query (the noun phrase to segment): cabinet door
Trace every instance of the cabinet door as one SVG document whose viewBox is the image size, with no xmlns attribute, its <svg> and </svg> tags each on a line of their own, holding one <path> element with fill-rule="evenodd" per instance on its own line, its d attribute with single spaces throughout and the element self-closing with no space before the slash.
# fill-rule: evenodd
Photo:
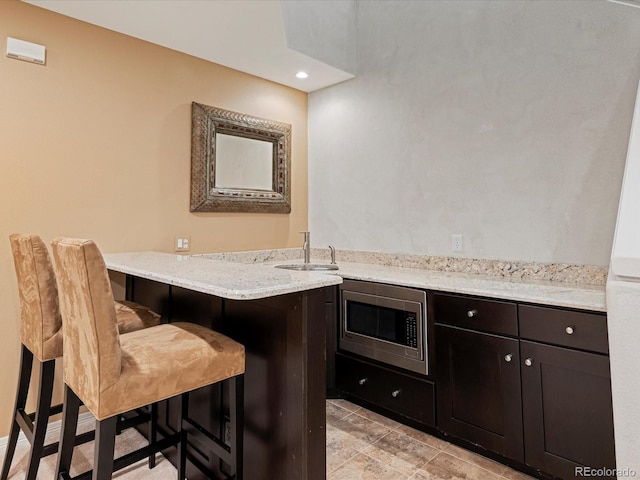
<svg viewBox="0 0 640 480">
<path fill-rule="evenodd" d="M 604 355 L 582 352 L 525 341 L 521 341 L 523 408 L 525 443 L 525 462 L 533 467 L 565 479 L 584 478 L 584 467 L 595 469 L 615 468 L 614 436 L 610 378 L 609 358 Z M 612 478 L 608 477 L 588 475 L 594 478 Z"/>
<path fill-rule="evenodd" d="M 436 325 L 436 373 L 437 419 L 438 427 L 445 432 L 479 445 L 489 450 L 519 461 L 523 461 L 523 445 L 519 354 L 518 341 L 514 339 L 450 327 Z"/>
</svg>

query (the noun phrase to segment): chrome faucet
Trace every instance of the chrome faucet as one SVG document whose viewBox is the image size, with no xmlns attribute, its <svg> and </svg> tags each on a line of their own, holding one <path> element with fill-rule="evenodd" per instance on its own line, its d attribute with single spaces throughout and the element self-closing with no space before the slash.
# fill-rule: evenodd
<svg viewBox="0 0 640 480">
<path fill-rule="evenodd" d="M 304 243 L 303 247 L 304 257 L 304 263 L 309 265 L 310 261 L 311 253 L 310 236 L 310 232 L 308 231 L 302 231 L 304 232 L 299 232 L 303 234 L 304 234 Z"/>
<path fill-rule="evenodd" d="M 333 245 L 329 245 L 328 247 L 330 251 L 331 263 L 333 265 L 337 264 L 336 263 L 336 251 L 334 246 Z"/>
</svg>

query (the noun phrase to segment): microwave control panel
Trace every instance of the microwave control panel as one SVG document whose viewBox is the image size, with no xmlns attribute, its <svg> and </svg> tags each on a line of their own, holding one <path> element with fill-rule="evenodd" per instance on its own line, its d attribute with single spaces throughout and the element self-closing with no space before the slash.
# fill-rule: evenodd
<svg viewBox="0 0 640 480">
<path fill-rule="evenodd" d="M 408 316 L 405 323 L 406 335 L 406 346 L 414 349 L 418 347 L 418 334 L 417 321 L 414 316 Z"/>
</svg>

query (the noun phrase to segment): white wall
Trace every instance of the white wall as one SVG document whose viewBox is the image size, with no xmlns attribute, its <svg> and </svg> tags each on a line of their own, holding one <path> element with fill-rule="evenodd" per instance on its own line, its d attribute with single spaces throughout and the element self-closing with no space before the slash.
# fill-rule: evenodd
<svg viewBox="0 0 640 480">
<path fill-rule="evenodd" d="M 640 393 L 640 362 L 638 358 L 638 346 L 640 342 L 640 325 L 638 321 L 638 312 L 640 308 L 640 283 L 621 281 L 610 278 L 607 283 L 607 306 L 613 407 L 617 466 L 622 469 L 626 468 L 635 470 L 636 476 L 640 474 L 640 414 L 638 408 Z"/>
<path fill-rule="evenodd" d="M 640 308 L 640 233 L 638 226 L 640 222 L 640 197 L 637 192 L 640 181 L 640 86 L 639 84 L 631 135 L 626 163 L 612 255 L 610 273 L 607 284 L 607 304 L 611 367 L 617 464 L 619 468 L 635 469 L 636 475 L 640 473 L 640 415 L 638 411 L 638 400 L 640 396 L 640 360 L 638 360 L 638 345 L 640 345 L 640 324 L 637 319 Z"/>
<path fill-rule="evenodd" d="M 287 45 L 290 48 L 352 74 L 356 73 L 356 13 L 357 9 L 356 0 L 281 0 L 280 3 Z"/>
<path fill-rule="evenodd" d="M 451 233 L 463 233 L 466 257 L 607 265 L 609 261 L 635 93 L 640 71 L 640 9 L 602 1 L 470 1 L 407 2 L 364 1 L 357 4 L 358 56 L 357 78 L 309 95 L 310 226 L 316 247 L 331 243 L 340 248 L 439 255 L 451 255 Z"/>
<path fill-rule="evenodd" d="M 635 110 L 632 125 L 632 132 L 630 136 L 622 189 L 611 260 L 611 272 L 615 275 L 621 277 L 632 277 L 640 280 L 640 190 L 638 186 L 640 182 L 640 95 L 636 101 Z"/>
</svg>

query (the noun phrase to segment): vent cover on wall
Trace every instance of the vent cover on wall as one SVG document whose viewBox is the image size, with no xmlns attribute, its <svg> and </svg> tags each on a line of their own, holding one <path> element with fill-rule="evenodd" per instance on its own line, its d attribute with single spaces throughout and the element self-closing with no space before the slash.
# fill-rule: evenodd
<svg viewBox="0 0 640 480">
<path fill-rule="evenodd" d="M 43 65 L 45 64 L 46 50 L 44 46 L 29 42 L 9 37 L 7 37 L 7 48 L 6 53 L 8 57 Z"/>
</svg>

